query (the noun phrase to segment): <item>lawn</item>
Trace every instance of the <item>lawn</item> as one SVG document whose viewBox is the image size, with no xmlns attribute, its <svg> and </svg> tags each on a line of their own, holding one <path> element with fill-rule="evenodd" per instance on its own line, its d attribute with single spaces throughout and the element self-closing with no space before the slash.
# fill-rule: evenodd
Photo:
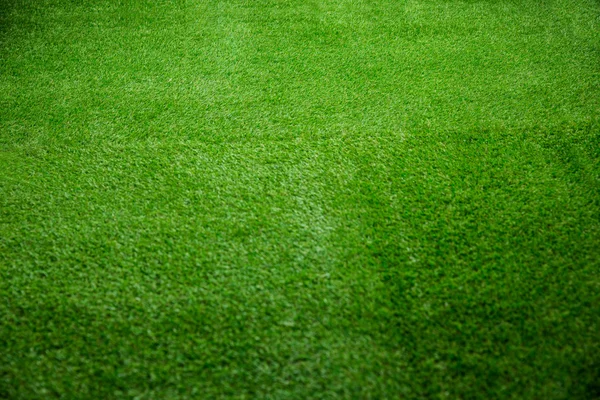
<svg viewBox="0 0 600 400">
<path fill-rule="evenodd" d="M 593 0 L 0 0 L 0 399 L 599 399 L 600 395 L 600 2 Z"/>
</svg>

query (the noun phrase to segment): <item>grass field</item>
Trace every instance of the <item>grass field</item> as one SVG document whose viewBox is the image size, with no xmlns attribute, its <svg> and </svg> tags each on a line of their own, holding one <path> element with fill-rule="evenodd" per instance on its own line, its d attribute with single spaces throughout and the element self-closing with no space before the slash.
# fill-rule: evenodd
<svg viewBox="0 0 600 400">
<path fill-rule="evenodd" d="M 0 399 L 215 399 L 592 399 L 600 397 L 600 3 L 596 0 L 214 0 L 0 0 Z"/>
</svg>

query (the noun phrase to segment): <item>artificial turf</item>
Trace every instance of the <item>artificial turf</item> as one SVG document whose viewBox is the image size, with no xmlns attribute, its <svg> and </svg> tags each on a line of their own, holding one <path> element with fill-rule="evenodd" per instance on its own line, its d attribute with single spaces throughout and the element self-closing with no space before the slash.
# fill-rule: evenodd
<svg viewBox="0 0 600 400">
<path fill-rule="evenodd" d="M 596 0 L 172 0 L 0 0 L 0 399 L 182 399 L 186 398 L 277 399 L 592 399 L 600 396 L 600 3 Z"/>
</svg>

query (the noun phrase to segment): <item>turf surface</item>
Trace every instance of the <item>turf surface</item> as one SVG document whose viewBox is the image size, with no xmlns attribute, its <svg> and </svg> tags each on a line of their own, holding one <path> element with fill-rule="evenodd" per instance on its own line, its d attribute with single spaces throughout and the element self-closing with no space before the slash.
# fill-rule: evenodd
<svg viewBox="0 0 600 400">
<path fill-rule="evenodd" d="M 0 0 L 0 399 L 343 398 L 472 399 L 589 399 L 600 397 L 600 6 L 596 0 L 449 1 L 445 0 L 89 0 Z"/>
</svg>

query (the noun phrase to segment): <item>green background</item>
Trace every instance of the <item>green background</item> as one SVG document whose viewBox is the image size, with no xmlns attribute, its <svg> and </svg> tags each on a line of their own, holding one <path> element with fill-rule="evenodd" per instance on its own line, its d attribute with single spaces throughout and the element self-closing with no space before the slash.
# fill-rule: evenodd
<svg viewBox="0 0 600 400">
<path fill-rule="evenodd" d="M 303 399 L 590 399 L 600 397 L 600 3 L 596 0 L 212 0 L 39 0 L 0 0 L 0 399 L 168 399 L 172 398 Z"/>
</svg>

